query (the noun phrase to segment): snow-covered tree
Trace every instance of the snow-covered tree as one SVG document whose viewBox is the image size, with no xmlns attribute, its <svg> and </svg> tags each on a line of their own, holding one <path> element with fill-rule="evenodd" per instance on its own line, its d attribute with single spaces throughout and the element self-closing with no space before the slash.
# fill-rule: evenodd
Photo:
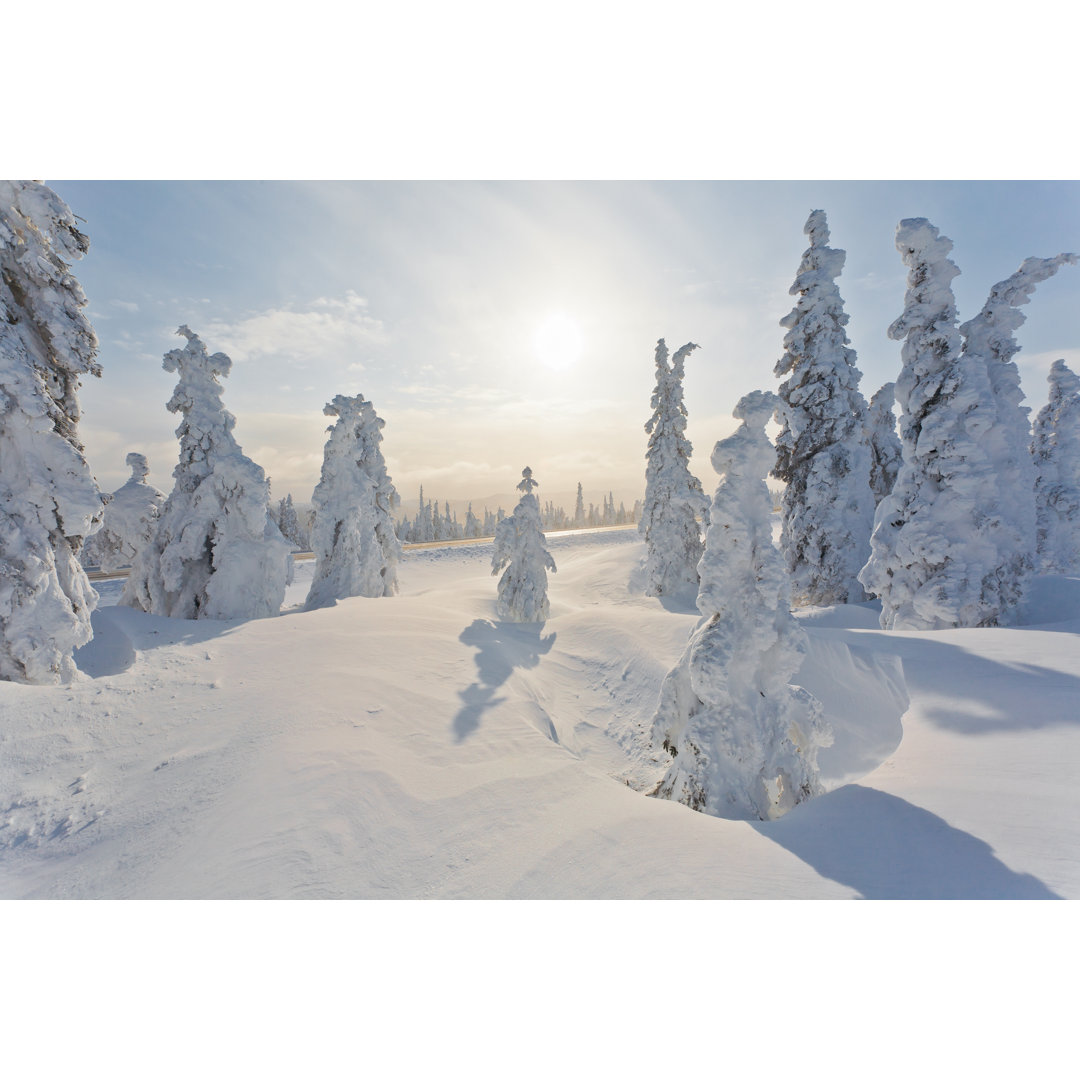
<svg viewBox="0 0 1080 1080">
<path fill-rule="evenodd" d="M 282 534 L 295 550 L 307 550 L 307 539 L 304 534 L 290 493 L 280 501 L 278 510 L 277 521 Z"/>
<path fill-rule="evenodd" d="M 788 581 L 772 538 L 772 498 L 764 481 L 776 455 L 764 429 L 778 402 L 774 394 L 758 391 L 744 397 L 733 412 L 742 427 L 714 447 L 712 465 L 721 476 L 711 507 L 697 603 L 702 616 L 676 668 L 665 678 L 652 731 L 653 741 L 673 755 L 671 766 L 653 794 L 720 818 L 774 819 L 821 790 L 816 760 L 819 749 L 831 742 L 817 699 L 789 682 L 800 667 L 806 648 L 806 633 L 790 613 Z"/>
<path fill-rule="evenodd" d="M 892 490 L 900 465 L 902 454 L 901 442 L 896 430 L 896 418 L 893 411 L 895 396 L 895 383 L 887 382 L 871 398 L 867 412 L 867 425 L 871 458 L 870 484 L 875 500 L 875 507 Z"/>
<path fill-rule="evenodd" d="M 436 539 L 434 526 L 433 509 L 431 502 L 425 503 L 422 484 L 419 495 L 419 504 L 411 542 L 418 543 L 432 542 Z"/>
<path fill-rule="evenodd" d="M 98 598 L 78 560 L 83 541 L 100 527 L 105 503 L 85 459 L 78 436 L 80 375 L 99 375 L 96 334 L 82 312 L 87 300 L 70 267 L 90 246 L 66 204 L 49 187 L 28 181 L 0 181 L 0 679 L 39 684 L 66 682 L 75 674 L 72 652 L 92 639 L 90 616 Z"/>
<path fill-rule="evenodd" d="M 903 366 L 894 391 L 901 408 L 902 464 L 891 493 L 878 505 L 871 543 L 872 555 L 858 577 L 868 592 L 882 598 L 882 628 L 916 630 L 997 625 L 1005 617 L 1009 600 L 998 577 L 999 533 L 1004 519 L 998 499 L 995 463 L 984 440 L 996 419 L 996 405 L 985 360 L 963 352 L 951 282 L 960 271 L 947 256 L 953 245 L 929 221 L 919 218 L 900 221 L 895 244 L 909 270 L 905 312 L 888 328 L 891 339 L 903 341 Z"/>
<path fill-rule="evenodd" d="M 478 538 L 481 534 L 481 525 L 474 513 L 471 502 L 468 505 L 464 530 L 464 536 L 467 538 Z"/>
<path fill-rule="evenodd" d="M 1049 401 L 1036 418 L 1031 448 L 1036 472 L 1037 543 L 1038 565 L 1044 573 L 1080 575 L 1080 378 L 1060 359 L 1053 363 L 1048 378 L 1050 389 Z"/>
<path fill-rule="evenodd" d="M 222 407 L 220 379 L 228 375 L 232 361 L 223 353 L 208 354 L 202 340 L 185 325 L 177 332 L 187 340 L 185 347 L 165 353 L 163 369 L 180 377 L 166 408 L 183 416 L 176 433 L 180 443 L 179 461 L 174 470 L 175 486 L 161 509 L 153 537 L 134 560 L 120 603 L 154 614 L 179 618 L 246 619 L 277 614 L 292 576 L 291 547 L 271 518 L 269 485 L 262 469 L 243 454 L 233 435 L 235 418 Z"/>
<path fill-rule="evenodd" d="M 133 471 L 128 481 L 113 493 L 106 507 L 101 529 L 87 540 L 80 559 L 85 566 L 96 565 L 104 572 L 109 573 L 132 564 L 138 553 L 152 536 L 161 507 L 166 497 L 164 493 L 146 481 L 149 470 L 147 459 L 142 453 L 131 452 L 126 457 L 126 463 Z"/>
<path fill-rule="evenodd" d="M 504 571 L 498 585 L 497 611 L 501 619 L 518 622 L 538 622 L 546 619 L 549 612 L 546 570 L 556 571 L 556 565 L 546 547 L 541 525 L 539 503 L 532 490 L 539 485 L 532 477 L 532 470 L 527 466 L 517 487 L 523 493 L 514 513 L 497 522 L 493 547 L 492 576 Z"/>
<path fill-rule="evenodd" d="M 708 503 L 699 480 L 691 474 L 689 467 L 692 446 L 685 434 L 687 414 L 683 398 L 684 359 L 698 346 L 690 342 L 679 349 L 671 360 L 664 339 L 659 339 L 655 351 L 656 383 L 651 402 L 654 412 L 644 428 L 650 436 L 646 457 L 646 492 L 639 530 L 645 540 L 646 552 L 642 568 L 646 595 L 660 597 L 698 585 L 697 565 L 704 550 L 697 518 L 707 513 Z"/>
<path fill-rule="evenodd" d="M 826 605 L 864 601 L 865 595 L 857 575 L 869 557 L 875 502 L 870 485 L 871 457 L 868 441 L 866 401 L 858 388 L 861 376 L 845 330 L 848 320 L 836 282 L 845 264 L 846 252 L 828 247 L 829 231 L 824 211 L 814 210 L 803 228 L 810 241 L 789 294 L 799 296 L 795 307 L 783 320 L 785 353 L 773 369 L 778 378 L 788 377 L 779 387 L 777 458 L 772 474 L 786 483 L 781 502 L 782 520 L 781 546 L 792 581 L 792 596 L 795 604 Z"/>
<path fill-rule="evenodd" d="M 392 511 L 399 501 L 380 448 L 385 422 L 376 415 L 373 405 L 361 395 L 351 397 L 339 395 L 323 408 L 326 415 L 337 417 L 325 447 L 321 477 L 312 498 L 316 513 L 313 546 L 316 563 L 306 605 L 310 609 L 329 605 L 336 600 L 354 596 L 378 597 L 395 595 L 398 590 L 397 569 L 402 550 L 395 531 Z"/>
<path fill-rule="evenodd" d="M 1052 258 L 1027 258 L 1012 276 L 994 285 L 979 315 L 959 327 L 964 340 L 964 354 L 985 361 L 996 410 L 994 422 L 980 440 L 994 464 L 1000 523 L 993 534 L 998 549 L 997 566 L 998 587 L 1006 613 L 1021 601 L 1028 576 L 1034 570 L 1036 545 L 1035 472 L 1030 451 L 1031 430 L 1017 366 L 1012 358 L 1020 349 L 1013 332 L 1027 320 L 1018 307 L 1027 304 L 1037 285 L 1055 274 L 1063 265 L 1076 263 L 1076 255 L 1062 254 Z"/>
<path fill-rule="evenodd" d="M 582 484 L 579 482 L 577 486 L 573 527 L 579 529 L 585 527 L 585 515 Z"/>
</svg>

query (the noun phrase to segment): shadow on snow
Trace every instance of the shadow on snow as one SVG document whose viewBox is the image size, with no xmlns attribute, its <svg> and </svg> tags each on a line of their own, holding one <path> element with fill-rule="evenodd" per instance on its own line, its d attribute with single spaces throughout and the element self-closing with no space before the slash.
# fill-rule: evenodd
<svg viewBox="0 0 1080 1080">
<path fill-rule="evenodd" d="M 999 860 L 987 843 L 948 824 L 944 819 L 901 798 L 853 783 L 812 800 L 776 822 L 754 823 L 752 827 L 766 838 L 782 846 L 825 877 L 856 889 L 865 899 L 1062 899 L 1034 876 L 1013 871 Z"/>
<path fill-rule="evenodd" d="M 479 650 L 474 658 L 479 679 L 458 694 L 463 703 L 453 721 L 453 730 L 457 741 L 462 741 L 478 728 L 484 712 L 506 700 L 494 695 L 516 668 L 532 668 L 538 665 L 541 657 L 552 649 L 556 636 L 554 632 L 541 637 L 542 623 L 513 623 L 476 619 L 459 635 L 459 642 Z"/>
</svg>

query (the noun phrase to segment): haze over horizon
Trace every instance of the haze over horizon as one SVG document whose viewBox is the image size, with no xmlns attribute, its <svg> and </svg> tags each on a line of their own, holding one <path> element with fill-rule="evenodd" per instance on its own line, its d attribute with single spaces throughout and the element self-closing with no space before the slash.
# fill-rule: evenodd
<svg viewBox="0 0 1080 1080">
<path fill-rule="evenodd" d="M 112 491 L 128 477 L 124 456 L 133 449 L 149 456 L 152 483 L 168 492 L 176 458 L 175 417 L 164 408 L 175 381 L 160 365 L 182 323 L 235 362 L 223 389 L 241 447 L 271 477 L 274 495 L 306 504 L 319 477 L 327 424 L 321 407 L 337 393 L 364 393 L 385 421 L 383 452 L 401 498 L 414 501 L 417 492 L 454 503 L 512 491 L 527 463 L 541 482 L 541 496 L 586 487 L 586 502 L 642 491 L 655 340 L 701 346 L 688 360 L 685 387 L 694 470 L 710 492 L 716 480 L 707 459 L 715 441 L 734 430 L 731 408 L 750 389 L 776 389 L 773 366 L 782 353 L 781 319 L 795 302 L 788 292 L 807 241 L 801 229 L 811 209 L 827 211 L 832 245 L 848 252 L 841 287 L 866 398 L 900 371 L 900 348 L 885 332 L 902 309 L 906 273 L 894 246 L 895 225 L 903 217 L 926 216 L 955 244 L 951 256 L 962 272 L 953 283 L 961 322 L 977 313 L 992 285 L 1014 272 L 1024 258 L 1080 250 L 1080 183 L 1066 181 L 364 182 L 47 181 L 85 223 L 90 253 L 72 268 L 88 295 L 88 314 L 99 336 L 103 378 L 83 382 L 81 436 L 102 490 Z M 1071 267 L 1036 290 L 1017 336 L 1027 404 L 1036 412 L 1046 400 L 1045 376 L 1053 359 L 1080 362 L 1075 310 L 1080 281 Z"/>
</svg>

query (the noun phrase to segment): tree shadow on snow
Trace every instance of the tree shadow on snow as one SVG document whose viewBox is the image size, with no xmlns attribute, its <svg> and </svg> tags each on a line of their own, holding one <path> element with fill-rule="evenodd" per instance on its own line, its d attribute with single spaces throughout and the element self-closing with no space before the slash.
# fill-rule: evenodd
<svg viewBox="0 0 1080 1080">
<path fill-rule="evenodd" d="M 1035 877 L 1011 870 L 995 856 L 989 844 L 952 826 L 936 815 L 895 796 L 874 789 L 852 784 L 814 799 L 775 822 L 753 823 L 753 827 L 763 836 L 785 848 L 823 876 L 852 887 L 867 899 L 1062 899 Z"/>
<path fill-rule="evenodd" d="M 921 716 L 937 726 L 961 734 L 978 735 L 1080 723 L 1080 677 L 1032 663 L 990 659 L 929 634 L 924 637 L 903 637 L 885 632 L 860 631 L 856 636 L 838 635 L 843 641 L 900 657 L 912 701 L 917 703 Z M 983 630 L 978 633 L 993 634 L 995 630 Z M 823 631 L 834 638 L 838 632 Z"/>
<path fill-rule="evenodd" d="M 495 693 L 516 668 L 532 668 L 539 664 L 540 657 L 550 651 L 556 638 L 555 632 L 541 637 L 542 623 L 493 622 L 485 619 L 476 619 L 459 635 L 459 641 L 479 650 L 474 658 L 478 671 L 478 680 L 458 694 L 463 703 L 453 721 L 453 730 L 459 743 L 477 729 L 485 711 L 501 703 L 505 698 L 496 698 Z"/>
</svg>

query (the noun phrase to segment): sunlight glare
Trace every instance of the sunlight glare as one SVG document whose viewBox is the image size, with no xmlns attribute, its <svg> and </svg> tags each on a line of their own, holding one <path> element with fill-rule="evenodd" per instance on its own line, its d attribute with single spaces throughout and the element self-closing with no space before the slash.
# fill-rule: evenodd
<svg viewBox="0 0 1080 1080">
<path fill-rule="evenodd" d="M 534 352 L 543 365 L 552 370 L 559 371 L 567 369 L 577 362 L 583 350 L 583 341 L 580 329 L 576 322 L 564 314 L 558 313 L 549 316 L 538 328 L 534 337 Z"/>
</svg>

